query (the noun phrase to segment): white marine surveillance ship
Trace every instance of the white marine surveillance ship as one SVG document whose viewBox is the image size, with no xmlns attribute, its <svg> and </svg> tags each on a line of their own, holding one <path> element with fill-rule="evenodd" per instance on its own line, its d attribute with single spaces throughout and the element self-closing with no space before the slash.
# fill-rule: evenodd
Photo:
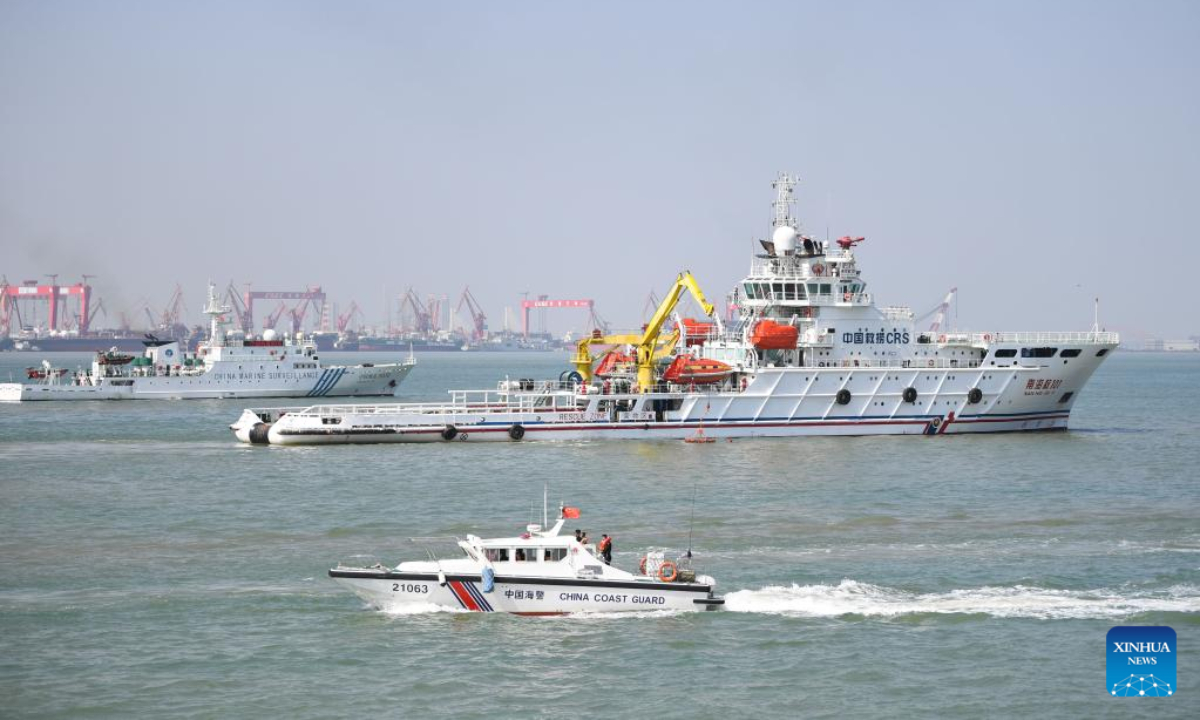
<svg viewBox="0 0 1200 720">
<path fill-rule="evenodd" d="M 1117 334 L 1094 329 L 1083 332 L 945 331 L 939 321 L 921 332 L 909 307 L 878 307 L 858 264 L 855 251 L 864 238 L 846 236 L 830 244 L 801 234 L 791 212 L 795 180 L 784 174 L 773 184 L 777 192 L 770 234 L 751 261 L 750 272 L 729 295 L 737 316 L 725 323 L 689 273 L 681 273 L 644 331 L 626 335 L 594 335 L 579 342 L 570 370 L 553 380 L 505 379 L 494 390 L 452 390 L 449 402 L 248 409 L 231 427 L 241 441 L 280 444 L 679 438 L 719 438 L 887 434 L 924 435 L 1065 429 L 1082 388 L 1119 341 Z M 675 316 L 676 305 L 686 291 L 693 295 L 708 317 L 698 321 Z"/>
<path fill-rule="evenodd" d="M 231 308 L 220 304 L 215 285 L 210 284 L 205 313 L 210 316 L 210 337 L 192 354 L 177 340 L 160 340 L 148 337 L 141 357 L 112 350 L 96 353 L 89 368 L 72 372 L 43 362 L 42 366 L 27 369 L 29 383 L 0 383 L 0 401 L 240 398 L 354 397 L 394 396 L 397 388 L 416 363 L 412 357 L 401 363 L 348 366 L 323 365 L 312 342 L 277 337 L 273 330 L 266 330 L 260 339 L 228 337 L 224 327 Z"/>
</svg>

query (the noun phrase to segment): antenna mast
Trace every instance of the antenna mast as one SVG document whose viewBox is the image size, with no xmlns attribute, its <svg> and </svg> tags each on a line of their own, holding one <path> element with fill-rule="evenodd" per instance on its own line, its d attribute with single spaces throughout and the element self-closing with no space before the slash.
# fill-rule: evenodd
<svg viewBox="0 0 1200 720">
<path fill-rule="evenodd" d="M 799 179 L 783 172 L 772 184 L 773 188 L 777 190 L 777 196 L 772 205 L 774 213 L 771 230 L 781 227 L 790 227 L 798 230 L 798 225 L 791 214 L 795 203 L 794 194 L 794 188 Z"/>
</svg>

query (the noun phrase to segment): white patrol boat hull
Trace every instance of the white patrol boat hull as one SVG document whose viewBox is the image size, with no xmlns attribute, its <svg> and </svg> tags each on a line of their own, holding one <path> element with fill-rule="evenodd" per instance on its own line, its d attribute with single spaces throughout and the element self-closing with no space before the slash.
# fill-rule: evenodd
<svg viewBox="0 0 1200 720">
<path fill-rule="evenodd" d="M 444 574 L 445 584 L 440 584 L 438 574 L 364 569 L 337 568 L 329 571 L 330 577 L 353 592 L 373 607 L 388 612 L 426 609 L 432 606 L 471 612 L 506 612 L 521 615 L 536 616 L 599 612 L 605 613 L 666 610 L 679 611 L 714 609 L 720 606 L 721 600 L 713 598 L 713 586 L 700 583 L 668 583 L 650 579 L 621 580 L 504 576 L 496 575 L 492 592 L 484 592 L 484 584 L 479 574 Z"/>
<path fill-rule="evenodd" d="M 744 390 L 608 395 L 544 388 L 501 396 L 504 402 L 480 403 L 361 405 L 325 405 L 306 407 L 248 409 L 231 427 L 239 441 L 264 444 L 295 445 L 402 442 L 454 442 L 610 439 L 685 439 L 701 433 L 712 438 L 872 435 L 939 435 L 967 433 L 1066 430 L 1075 400 L 1114 343 L 1080 344 L 1087 349 L 1074 357 L 1041 365 L 987 365 L 975 367 L 759 368 Z M 623 402 L 631 411 L 614 409 Z"/>
<path fill-rule="evenodd" d="M 413 367 L 409 362 L 368 366 L 334 366 L 315 369 L 297 370 L 281 365 L 251 372 L 218 366 L 209 372 L 168 376 L 101 378 L 93 385 L 25 383 L 0 383 L 0 402 L 75 400 L 284 398 L 315 397 L 368 397 L 391 396 Z"/>
</svg>

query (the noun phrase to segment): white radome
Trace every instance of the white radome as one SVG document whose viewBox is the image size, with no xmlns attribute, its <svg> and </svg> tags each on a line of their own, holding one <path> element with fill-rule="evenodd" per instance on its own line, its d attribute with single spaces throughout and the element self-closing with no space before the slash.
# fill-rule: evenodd
<svg viewBox="0 0 1200 720">
<path fill-rule="evenodd" d="M 272 341 L 276 340 L 277 336 L 277 332 L 273 328 L 269 328 L 264 330 L 262 334 L 262 339 L 265 341 Z"/>
<path fill-rule="evenodd" d="M 787 226 L 782 226 L 775 229 L 772 236 L 772 240 L 777 254 L 784 254 L 793 252 L 795 248 L 797 233 L 794 227 Z"/>
</svg>

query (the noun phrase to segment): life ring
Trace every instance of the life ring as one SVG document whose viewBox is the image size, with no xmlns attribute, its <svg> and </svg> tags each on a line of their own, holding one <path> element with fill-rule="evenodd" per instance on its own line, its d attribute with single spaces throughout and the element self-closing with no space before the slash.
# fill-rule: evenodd
<svg viewBox="0 0 1200 720">
<path fill-rule="evenodd" d="M 992 338 L 991 334 L 984 334 L 982 339 L 986 342 L 990 343 L 992 339 Z"/>
<path fill-rule="evenodd" d="M 933 359 L 929 359 L 927 365 L 929 368 L 933 368 L 935 364 Z"/>
<path fill-rule="evenodd" d="M 814 264 L 812 267 L 813 274 L 819 276 L 823 274 L 825 269 L 823 265 L 819 264 Z"/>
<path fill-rule="evenodd" d="M 943 334 L 939 336 L 938 341 L 940 343 L 945 343 L 946 341 L 946 335 Z"/>
<path fill-rule="evenodd" d="M 672 582 L 676 580 L 678 576 L 678 570 L 676 564 L 670 561 L 665 561 L 658 567 L 658 578 L 664 582 Z"/>
<path fill-rule="evenodd" d="M 639 566 L 640 574 L 646 575 L 646 570 L 647 558 L 643 557 L 640 562 Z"/>
<path fill-rule="evenodd" d="M 844 301 L 846 302 L 850 302 L 852 298 L 852 294 L 849 292 L 845 292 L 844 295 Z"/>
<path fill-rule="evenodd" d="M 521 440 L 525 434 L 525 428 L 519 424 L 513 424 L 508 431 L 510 438 L 515 441 Z"/>
<path fill-rule="evenodd" d="M 441 432 L 441 437 L 445 440 L 449 441 L 454 439 L 458 434 L 457 428 L 453 425 L 447 425 Z"/>
</svg>

